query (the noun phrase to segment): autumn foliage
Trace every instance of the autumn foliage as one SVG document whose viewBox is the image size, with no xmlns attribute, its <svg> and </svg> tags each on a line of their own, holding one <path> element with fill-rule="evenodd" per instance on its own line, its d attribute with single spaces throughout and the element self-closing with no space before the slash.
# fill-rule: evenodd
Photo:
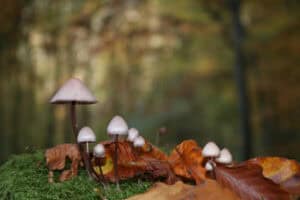
<svg viewBox="0 0 300 200">
<path fill-rule="evenodd" d="M 194 140 L 187 140 L 175 147 L 168 159 L 169 163 L 170 163 L 175 174 L 184 178 L 195 180 L 197 184 L 201 183 L 205 178 L 205 174 L 206 172 L 203 166 L 203 160 L 204 160 L 201 154 L 202 149 L 200 148 Z"/>
<path fill-rule="evenodd" d="M 263 199 L 268 200 L 283 200 L 296 199 L 300 193 L 300 166 L 297 161 L 276 157 L 260 157 L 251 159 L 242 163 L 236 163 L 229 165 L 216 164 L 213 171 L 213 176 L 208 176 L 204 167 L 206 160 L 202 155 L 202 148 L 193 140 L 186 140 L 174 148 L 169 156 L 147 141 L 143 147 L 133 147 L 132 143 L 125 141 L 120 141 L 118 151 L 119 158 L 117 163 L 119 171 L 119 177 L 121 181 L 135 177 L 141 177 L 153 180 L 161 180 L 170 185 L 174 184 L 179 180 L 184 181 L 195 182 L 197 186 L 192 187 L 180 184 L 173 185 L 176 189 L 171 186 L 164 186 L 165 191 L 160 194 L 175 190 L 178 198 L 171 199 L 198 199 L 201 197 L 207 199 L 214 199 L 218 198 L 227 199 L 259 200 Z M 69 157 L 72 162 L 71 169 L 64 170 L 61 174 L 60 181 L 68 180 L 77 174 L 77 168 L 81 159 L 77 145 L 67 144 L 62 144 L 47 150 L 45 154 L 50 176 L 53 170 L 62 170 L 65 166 L 65 158 Z M 115 182 L 114 169 L 112 159 L 114 154 L 115 146 L 114 142 L 110 141 L 101 142 L 105 148 L 106 155 L 104 159 L 100 161 L 96 158 L 92 158 L 92 163 L 94 171 L 99 175 L 101 169 L 106 181 Z M 150 190 L 145 199 L 149 199 L 158 192 Z M 180 194 L 177 192 L 183 190 Z M 212 197 L 211 192 L 214 192 Z"/>
</svg>

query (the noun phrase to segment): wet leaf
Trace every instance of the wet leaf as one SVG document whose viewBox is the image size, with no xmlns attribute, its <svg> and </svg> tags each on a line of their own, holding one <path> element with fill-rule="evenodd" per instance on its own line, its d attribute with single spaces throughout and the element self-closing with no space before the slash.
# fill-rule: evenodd
<svg viewBox="0 0 300 200">
<path fill-rule="evenodd" d="M 216 180 L 221 184 L 227 187 L 236 193 L 241 199 L 246 200 L 289 200 L 290 198 L 289 194 L 283 190 L 276 184 L 270 180 L 265 178 L 262 174 L 262 168 L 255 164 L 244 163 L 230 167 L 222 166 L 220 165 L 215 168 L 214 173 L 215 171 Z"/>
<path fill-rule="evenodd" d="M 300 195 L 300 166 L 298 162 L 294 160 L 292 160 L 280 157 L 260 157 L 248 160 L 249 163 L 252 163 L 260 165 L 263 169 L 263 175 L 267 178 L 271 179 L 274 183 L 280 184 L 283 189 L 292 194 L 295 194 Z"/>
<path fill-rule="evenodd" d="M 134 148 L 130 142 L 124 141 L 120 141 L 118 144 L 118 166 L 119 178 L 122 180 L 128 179 L 137 176 L 143 176 L 147 174 L 153 179 L 160 178 L 165 178 L 168 184 L 174 183 L 177 179 L 172 170 L 169 164 L 166 159 L 167 157 L 165 154 L 151 144 L 147 142 L 145 146 L 141 148 Z M 115 147 L 113 141 L 108 141 L 101 143 L 104 145 L 106 152 L 106 160 L 105 165 L 101 167 L 103 171 L 105 178 L 111 182 L 115 182 L 114 167 L 112 161 L 114 155 L 114 151 Z M 94 166 L 94 168 L 97 173 L 100 173 L 99 166 Z"/>
<path fill-rule="evenodd" d="M 175 148 L 170 155 L 168 160 L 171 165 L 173 170 L 176 175 L 189 179 L 195 180 L 197 184 L 198 184 L 202 183 L 205 178 L 205 175 L 206 171 L 203 166 L 203 160 L 202 153 L 201 155 L 202 150 L 197 144 L 194 140 L 186 140 L 182 142 L 182 143 L 175 147 Z"/>
</svg>

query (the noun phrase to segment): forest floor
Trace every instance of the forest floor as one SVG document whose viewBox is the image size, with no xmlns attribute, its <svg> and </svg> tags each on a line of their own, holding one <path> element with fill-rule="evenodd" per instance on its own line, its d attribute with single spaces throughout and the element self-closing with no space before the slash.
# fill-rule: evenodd
<svg viewBox="0 0 300 200">
<path fill-rule="evenodd" d="M 12 156 L 9 160 L 0 167 L 0 199 L 34 200 L 41 199 L 45 200 L 76 199 L 94 200 L 98 199 L 117 200 L 124 199 L 139 193 L 145 192 L 152 184 L 151 182 L 145 181 L 140 182 L 136 180 L 125 181 L 120 183 L 121 192 L 117 190 L 114 184 L 110 184 L 105 191 L 102 186 L 91 180 L 83 169 L 79 169 L 79 175 L 71 180 L 64 182 L 48 183 L 48 172 L 42 150 L 29 154 L 24 154 Z M 56 179 L 59 175 L 55 173 Z"/>
</svg>

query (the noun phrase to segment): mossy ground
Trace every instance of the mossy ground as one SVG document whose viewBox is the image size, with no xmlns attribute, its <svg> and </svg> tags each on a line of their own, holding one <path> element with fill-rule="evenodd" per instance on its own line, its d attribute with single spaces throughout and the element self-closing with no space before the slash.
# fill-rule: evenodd
<svg viewBox="0 0 300 200">
<path fill-rule="evenodd" d="M 65 199 L 63 200 L 74 199 L 78 200 L 82 199 L 86 200 L 103 199 L 103 197 L 109 200 L 116 200 L 123 199 L 136 194 L 144 192 L 151 186 L 151 182 L 144 182 L 146 181 L 139 182 L 136 180 L 125 181 L 120 184 L 122 192 L 119 192 L 116 188 L 114 184 L 110 184 L 105 191 L 102 186 L 89 179 L 85 171 L 81 169 L 78 176 L 69 181 L 61 183 L 57 182 L 49 185 L 47 177 L 48 172 L 42 150 L 34 153 L 18 155 L 14 156 L 1 166 L 0 167 L 0 199 L 7 200 L 5 199 L 20 200 L 52 200 Z"/>
</svg>

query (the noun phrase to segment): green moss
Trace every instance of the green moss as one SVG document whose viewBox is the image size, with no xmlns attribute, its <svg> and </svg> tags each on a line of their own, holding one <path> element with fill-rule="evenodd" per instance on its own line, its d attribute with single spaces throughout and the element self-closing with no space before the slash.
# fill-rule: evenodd
<svg viewBox="0 0 300 200">
<path fill-rule="evenodd" d="M 113 200 L 124 199 L 135 194 L 144 192 L 146 190 L 151 186 L 151 182 L 143 182 L 139 183 L 134 180 L 125 181 L 120 184 L 122 192 L 119 192 L 116 188 L 114 184 L 110 184 L 106 190 L 104 191 L 102 186 L 91 180 L 90 180 L 83 169 L 79 170 L 79 175 L 71 180 L 66 182 L 49 184 L 47 179 L 48 171 L 45 164 L 43 153 L 40 151 L 32 154 L 25 154 L 14 156 L 0 167 L 0 199 L 34 200 L 37 199 L 49 200 L 64 199 L 64 200 L 71 199 L 78 199 L 76 200 L 85 199 L 85 200 L 100 199 L 102 195 L 109 200 Z"/>
</svg>

